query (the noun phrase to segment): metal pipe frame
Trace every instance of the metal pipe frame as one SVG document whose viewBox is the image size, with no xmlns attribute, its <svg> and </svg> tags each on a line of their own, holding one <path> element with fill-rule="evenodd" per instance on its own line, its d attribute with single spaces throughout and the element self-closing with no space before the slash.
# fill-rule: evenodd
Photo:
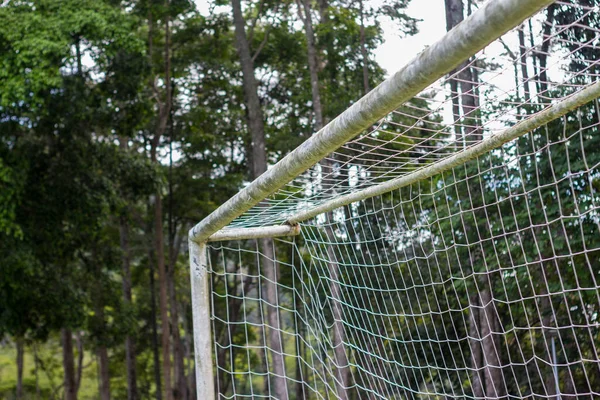
<svg viewBox="0 0 600 400">
<path fill-rule="evenodd" d="M 540 127 L 595 99 L 600 97 L 600 81 L 591 85 L 520 122 L 502 132 L 487 138 L 477 144 L 446 158 L 403 176 L 342 196 L 337 197 L 305 211 L 296 214 L 287 220 L 287 224 L 295 224 L 312 218 L 318 215 L 355 202 L 383 194 L 434 176 L 455 167 L 463 164 L 503 145 Z"/>
<path fill-rule="evenodd" d="M 207 240 L 207 242 L 211 242 L 233 240 L 237 240 L 278 237 L 295 236 L 300 233 L 300 225 L 289 225 L 279 225 L 259 227 L 249 228 L 231 228 L 223 229 L 210 236 Z"/>
<path fill-rule="evenodd" d="M 362 98 L 293 151 L 214 211 L 189 231 L 189 239 L 196 242 L 204 242 L 213 234 L 285 185 L 329 154 L 416 95 L 440 78 L 457 67 L 487 45 L 548 5 L 555 0 L 491 0 L 445 35 L 442 39 L 427 48 L 405 66 Z"/>
<path fill-rule="evenodd" d="M 207 241 L 225 240 L 294 235 L 300 231 L 296 223 L 326 210 L 323 205 L 292 217 L 289 226 L 221 230 L 236 218 L 271 195 L 345 143 L 394 110 L 478 52 L 488 44 L 553 2 L 555 0 L 491 0 L 449 32 L 444 37 L 422 52 L 405 66 L 354 104 L 314 135 L 192 228 L 189 233 L 190 275 L 191 281 L 197 393 L 199 399 L 214 400 L 215 395 L 211 327 L 211 313 Z M 423 179 L 472 158 L 489 149 L 499 146 L 513 134 L 517 137 L 534 128 L 535 124 L 531 118 L 512 128 L 504 135 L 496 135 L 475 146 L 448 159 L 416 172 L 411 179 Z M 359 197 L 348 195 L 328 202 L 327 209 L 338 207 L 345 204 L 391 190 L 407 183 L 399 178 L 362 191 Z M 553 111 L 543 114 L 550 118 Z"/>
</svg>

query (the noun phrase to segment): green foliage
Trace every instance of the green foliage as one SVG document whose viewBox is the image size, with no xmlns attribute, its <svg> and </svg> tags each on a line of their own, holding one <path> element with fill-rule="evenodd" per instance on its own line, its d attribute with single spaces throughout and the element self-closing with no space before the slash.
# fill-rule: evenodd
<svg viewBox="0 0 600 400">
<path fill-rule="evenodd" d="M 135 20 L 125 15 L 123 11 L 102 1 L 86 0 L 87 1 L 39 0 L 34 2 L 11 1 L 0 7 L 0 19 L 4 22 L 0 28 L 0 107 L 36 108 L 41 106 L 41 97 L 50 90 L 59 88 L 62 83 L 63 68 L 72 70 L 76 69 L 76 47 L 92 50 L 87 53 L 100 68 L 118 51 L 141 51 L 142 43 L 135 35 Z"/>
</svg>

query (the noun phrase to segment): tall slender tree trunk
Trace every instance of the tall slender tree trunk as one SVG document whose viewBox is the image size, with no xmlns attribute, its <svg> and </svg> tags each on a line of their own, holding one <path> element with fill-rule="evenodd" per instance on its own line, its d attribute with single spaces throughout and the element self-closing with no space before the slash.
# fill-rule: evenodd
<svg viewBox="0 0 600 400">
<path fill-rule="evenodd" d="M 97 282 L 96 285 L 94 304 L 95 317 L 97 320 L 97 325 L 100 329 L 99 334 L 99 343 L 96 350 L 96 354 L 98 362 L 99 380 L 99 390 L 100 400 L 110 400 L 110 384 L 109 365 L 108 352 L 105 343 L 105 321 L 102 282 Z M 83 346 L 79 337 L 78 339 L 78 349 L 80 356 L 79 368 L 82 368 L 82 364 Z M 97 276 L 101 276 L 100 268 L 98 267 L 96 272 Z M 77 386 L 79 386 L 81 379 L 78 373 Z"/>
<path fill-rule="evenodd" d="M 469 66 L 469 61 L 463 63 L 458 67 L 451 74 L 458 72 L 458 83 L 451 83 L 451 91 L 457 91 L 460 85 L 460 102 L 462 106 L 462 112 L 463 118 L 462 122 L 464 131 L 464 141 L 468 140 L 472 143 L 482 140 L 482 132 L 479 125 L 478 110 L 478 92 L 476 84 L 477 71 L 473 67 Z M 462 0 L 445 0 L 447 30 L 450 30 L 464 20 L 464 5 Z M 458 96 L 453 96 L 453 112 L 456 116 Z"/>
<path fill-rule="evenodd" d="M 96 334 L 98 338 L 96 348 L 96 352 L 98 368 L 99 396 L 100 400 L 110 400 L 110 386 L 109 363 L 107 344 L 106 325 L 104 309 L 105 302 L 104 283 L 101 263 L 97 261 L 96 251 L 92 249 L 92 266 L 91 270 L 98 279 L 94 282 L 92 288 L 92 296 L 95 324 L 97 328 Z M 76 382 L 77 391 L 79 389 L 82 379 L 84 353 L 83 338 L 79 331 L 76 335 L 76 340 L 78 355 L 78 362 Z"/>
<path fill-rule="evenodd" d="M 334 319 L 333 330 L 333 343 L 336 368 L 336 391 L 339 399 L 348 399 L 347 391 L 349 380 L 349 364 L 344 343 L 345 337 L 341 307 L 341 292 L 339 282 L 339 267 L 333 249 L 330 245 L 327 249 L 329 261 L 329 269 L 331 273 L 330 288 L 333 300 L 332 309 Z M 314 130 L 318 131 L 323 128 L 324 122 L 318 73 L 318 57 L 310 4 L 310 0 L 303 0 L 304 15 L 303 19 L 307 41 L 307 52 L 309 69 L 311 81 L 311 87 L 313 110 L 315 118 Z M 326 233 L 330 242 L 335 242 L 333 229 L 327 224 Z M 324 175 L 329 174 L 332 169 L 328 161 L 323 161 L 322 166 Z M 327 217 L 328 224 L 333 221 L 332 215 L 328 212 Z M 368 85 L 368 74 L 367 76 L 367 87 Z"/>
<path fill-rule="evenodd" d="M 302 340 L 296 339 L 296 353 L 297 357 L 296 368 L 296 373 L 295 377 L 296 381 L 296 386 L 295 391 L 297 400 L 306 400 L 305 385 L 306 380 L 303 368 L 304 364 L 303 360 L 306 358 L 305 351 L 305 346 Z M 298 323 L 298 317 L 294 318 L 296 334 L 300 338 L 304 337 L 304 331 L 302 323 Z M 302 301 L 296 296 L 294 296 L 296 313 L 300 315 L 302 314 Z"/>
<path fill-rule="evenodd" d="M 61 328 L 61 338 L 63 354 L 64 387 L 64 400 L 77 400 L 77 394 L 75 374 L 74 355 L 73 351 L 72 334 L 71 330 L 68 328 Z"/>
<path fill-rule="evenodd" d="M 120 243 L 122 254 L 122 288 L 124 304 L 129 307 L 132 301 L 132 290 L 130 264 L 131 257 L 129 243 L 129 226 L 126 215 L 121 215 L 119 222 Z M 127 380 L 127 400 L 138 400 L 137 383 L 136 358 L 135 342 L 130 334 L 127 334 L 125 338 L 125 356 Z"/>
<path fill-rule="evenodd" d="M 524 24 L 518 28 L 519 48 L 519 54 L 520 58 L 519 61 L 520 65 L 523 84 L 524 96 L 526 102 L 529 102 L 531 90 L 530 86 L 531 82 L 530 83 L 529 76 L 527 66 L 527 58 L 525 42 L 525 34 L 524 30 L 525 28 Z"/>
<path fill-rule="evenodd" d="M 163 222 L 162 193 L 160 188 L 155 195 L 154 212 L 154 228 L 155 244 L 154 242 L 159 288 L 159 303 L 161 326 L 162 370 L 165 400 L 172 400 L 173 396 L 171 378 L 170 330 L 168 302 L 168 276 L 165 263 Z M 158 147 L 167 127 L 171 110 L 172 102 L 171 73 L 170 34 L 170 18 L 167 11 L 165 19 L 165 45 L 164 49 L 165 63 L 165 97 L 163 102 L 157 99 L 159 111 L 158 122 L 151 146 L 151 161 L 158 164 Z M 152 81 L 153 91 L 157 94 L 157 89 Z M 170 4 L 168 0 L 164 2 L 168 10 Z"/>
<path fill-rule="evenodd" d="M 283 345 L 280 332 L 281 326 L 281 320 L 279 310 L 279 298 L 277 290 L 277 284 L 279 277 L 278 264 L 275 260 L 273 239 L 268 238 L 264 238 L 259 240 L 260 245 L 263 256 L 261 260 L 262 268 L 262 272 L 265 278 L 263 289 L 266 302 L 267 318 L 269 327 L 268 331 L 269 347 L 273 350 L 271 359 L 274 375 L 274 384 L 275 394 L 278 399 L 288 399 L 288 394 L 283 351 Z"/>
<path fill-rule="evenodd" d="M 158 192 L 155 197 L 154 211 L 155 249 L 155 253 L 158 273 L 159 295 L 159 303 L 161 327 L 162 367 L 162 375 L 163 377 L 165 400 L 172 400 L 171 377 L 170 348 L 170 335 L 168 309 L 168 298 L 167 291 L 168 287 L 164 250 L 162 201 L 160 192 Z"/>
<path fill-rule="evenodd" d="M 460 108 L 459 85 L 459 81 L 455 78 L 449 79 L 451 95 L 453 117 L 455 136 L 455 140 L 457 149 L 464 148 L 462 127 L 459 123 L 461 117 Z M 462 2 L 454 0 L 445 0 L 446 29 L 449 31 L 462 19 Z M 464 67 L 464 65 L 450 72 L 450 76 L 455 75 L 459 68 Z"/>
<path fill-rule="evenodd" d="M 175 268 L 174 258 L 173 261 L 170 265 L 169 274 L 170 275 L 169 282 L 171 320 L 173 340 L 173 350 L 174 372 L 175 381 L 174 394 L 174 400 L 186 399 L 187 395 L 187 388 L 185 376 L 182 343 L 179 328 L 179 315 L 176 297 L 175 278 L 173 269 Z"/>
<path fill-rule="evenodd" d="M 23 380 L 24 358 L 24 341 L 22 337 L 16 337 L 16 348 L 17 352 L 16 356 L 17 374 L 16 399 L 20 400 L 23 396 Z"/>
<path fill-rule="evenodd" d="M 242 13 L 240 0 L 232 0 L 232 9 L 235 32 L 235 42 L 242 70 L 242 77 L 247 118 L 252 142 L 252 171 L 254 179 L 267 170 L 267 158 L 264 129 L 264 119 L 258 95 L 258 85 L 254 73 L 254 66 L 245 28 L 245 21 Z M 258 240 L 263 257 L 261 257 L 262 271 L 265 277 L 264 292 L 269 327 L 267 337 L 272 356 L 273 388 L 276 399 L 288 400 L 288 394 L 283 352 L 283 346 L 280 331 L 279 303 L 277 289 L 278 264 L 273 261 L 273 240 L 267 238 Z"/>
<path fill-rule="evenodd" d="M 153 251 L 149 249 L 149 277 L 151 312 L 150 318 L 152 333 L 153 365 L 154 378 L 156 387 L 155 395 L 157 400 L 162 400 L 162 385 L 161 378 L 160 361 L 157 319 L 156 295 L 155 272 L 155 264 L 153 260 Z"/>
<path fill-rule="evenodd" d="M 469 314 L 469 324 L 468 333 L 470 338 L 469 343 L 471 354 L 471 366 L 472 370 L 471 375 L 471 386 L 475 399 L 483 399 L 485 394 L 484 385 L 484 381 L 482 376 L 483 362 L 483 358 L 481 342 L 481 334 L 479 325 L 480 315 L 480 309 L 479 294 L 470 295 Z"/>
<path fill-rule="evenodd" d="M 480 297 L 483 308 L 479 315 L 480 319 L 482 342 L 482 348 L 485 355 L 484 358 L 486 362 L 484 374 L 486 397 L 504 399 L 506 395 L 506 387 L 501 366 L 499 342 L 497 339 L 499 324 L 499 318 L 497 312 L 491 293 L 492 282 L 488 276 L 484 276 L 483 280 L 487 283 L 481 291 Z"/>
<path fill-rule="evenodd" d="M 185 345 L 184 347 L 185 359 L 188 360 L 188 369 L 186 375 L 186 382 L 187 387 L 185 400 L 196 399 L 194 378 L 195 374 L 193 367 L 191 350 L 193 346 L 191 339 L 192 335 L 192 332 L 190 332 L 189 325 L 187 322 L 187 318 L 185 318 L 185 311 L 184 314 L 184 318 L 182 318 L 182 323 L 184 334 L 184 341 Z M 186 307 L 182 307 L 184 311 Z"/>
<path fill-rule="evenodd" d="M 492 279 L 485 273 L 476 278 L 476 293 L 470 296 L 469 330 L 471 354 L 471 381 L 474 398 L 502 398 L 506 396 L 506 388 L 501 367 L 501 360 L 499 340 L 497 336 L 499 328 L 499 319 L 492 292 Z M 480 142 L 483 138 L 479 115 L 478 70 L 466 62 L 457 68 L 459 82 L 450 84 L 453 95 L 453 110 L 456 124 L 459 111 L 458 95 L 454 96 L 460 86 L 460 104 L 462 108 L 462 121 L 464 132 L 464 142 L 471 144 Z M 462 0 L 445 0 L 447 29 L 450 30 L 464 20 L 464 5 Z M 483 265 L 482 255 L 475 250 L 470 259 L 472 271 Z M 478 229 L 477 226 L 464 226 L 467 232 Z M 477 193 L 479 188 L 472 188 L 470 192 Z M 469 10 L 472 5 L 469 0 Z"/>
<path fill-rule="evenodd" d="M 168 249 L 169 271 L 168 276 L 171 317 L 171 321 L 173 340 L 173 354 L 174 366 L 175 388 L 173 394 L 175 400 L 185 399 L 187 396 L 187 388 L 185 374 L 182 343 L 179 328 L 179 316 L 176 291 L 176 270 L 177 266 L 176 262 L 179 251 L 178 243 L 182 241 L 176 241 L 176 228 L 173 219 L 173 180 L 172 176 L 173 164 L 173 151 L 172 147 L 173 139 L 173 122 L 171 118 L 169 145 L 169 169 L 168 220 Z"/>
<path fill-rule="evenodd" d="M 554 19 L 556 7 L 556 4 L 551 4 L 546 11 L 546 20 L 543 26 L 543 41 L 540 47 L 540 51 L 537 53 L 539 62 L 539 71 L 540 99 L 542 103 L 548 102 L 548 86 L 547 61 L 551 44 L 551 40 L 550 40 L 554 23 Z"/>
<path fill-rule="evenodd" d="M 110 400 L 110 385 L 109 364 L 108 353 L 107 349 L 105 345 L 100 345 L 97 350 L 97 356 L 99 365 L 100 395 L 100 400 Z"/>
<path fill-rule="evenodd" d="M 158 341 L 158 331 L 156 315 L 156 306 L 155 273 L 153 260 L 155 255 L 153 249 L 149 249 L 149 257 L 150 263 L 149 276 L 151 308 L 152 341 L 154 368 L 154 375 L 156 390 L 155 394 L 157 400 L 162 400 L 162 387 L 159 350 Z M 153 45 L 154 21 L 151 9 L 148 15 L 148 62 L 152 68 L 153 54 Z M 159 132 L 156 132 L 151 145 L 151 153 L 150 155 L 151 161 L 155 162 L 157 147 L 160 140 Z M 151 75 L 149 85 L 152 89 L 157 96 L 153 73 Z M 163 110 L 163 104 L 158 100 L 159 113 Z M 159 127 L 162 121 L 159 114 Z M 149 227 L 148 231 L 152 230 Z M 153 236 L 156 237 L 156 232 Z"/>
<path fill-rule="evenodd" d="M 542 333 L 540 353 L 545 355 L 545 362 L 538 362 L 539 365 L 538 370 L 545 374 L 541 378 L 544 385 L 546 395 L 549 400 L 557 400 L 557 395 L 554 370 L 552 366 L 554 362 L 551 346 L 552 339 L 556 336 L 556 331 L 551 327 L 556 324 L 553 322 L 554 312 L 554 308 L 552 304 L 551 298 L 548 294 L 549 277 L 546 271 L 552 270 L 539 261 L 539 272 L 536 273 L 539 284 L 540 291 L 539 300 L 539 308 L 541 316 Z M 536 235 L 542 236 L 540 228 L 536 228 Z M 541 254 L 538 259 L 546 259 Z"/>
<path fill-rule="evenodd" d="M 78 393 L 80 386 L 82 378 L 83 369 L 84 355 L 84 349 L 82 333 L 79 330 L 75 335 L 75 339 L 77 351 L 77 363 L 75 379 L 76 391 Z"/>
<path fill-rule="evenodd" d="M 304 15 L 300 17 L 304 21 L 305 32 L 307 43 L 308 62 L 310 78 L 312 100 L 314 117 L 315 119 L 314 128 L 316 132 L 323 128 L 324 124 L 323 113 L 320 92 L 318 73 L 318 57 L 316 45 L 316 41 L 312 19 L 310 3 L 310 0 L 301 0 L 302 4 L 298 3 L 298 7 L 303 7 Z"/>
<path fill-rule="evenodd" d="M 123 302 L 127 308 L 131 308 L 132 300 L 131 263 L 131 255 L 129 243 L 129 223 L 126 215 L 127 209 L 119 218 L 119 226 L 120 244 L 122 255 L 122 284 Z M 125 357 L 127 380 L 127 400 L 138 400 L 136 359 L 135 341 L 129 332 L 125 337 Z M 122 151 L 128 151 L 128 142 L 126 137 L 119 137 L 119 144 Z"/>
<path fill-rule="evenodd" d="M 366 46 L 365 26 L 364 19 L 364 0 L 359 0 L 359 8 L 360 30 L 360 45 L 362 61 L 363 85 L 364 94 L 366 94 L 371 90 L 370 85 L 369 79 L 368 58 L 368 54 Z"/>
</svg>

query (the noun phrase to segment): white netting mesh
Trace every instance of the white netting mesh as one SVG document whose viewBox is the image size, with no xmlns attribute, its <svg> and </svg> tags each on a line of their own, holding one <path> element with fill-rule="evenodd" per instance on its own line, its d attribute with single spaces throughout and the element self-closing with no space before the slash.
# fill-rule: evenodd
<svg viewBox="0 0 600 400">
<path fill-rule="evenodd" d="M 599 74 L 600 44 L 598 40 L 600 25 L 600 6 L 558 2 L 553 5 L 555 15 L 561 16 L 548 25 L 546 13 L 540 13 L 491 44 L 447 77 L 433 84 L 410 102 L 396 110 L 370 129 L 347 143 L 316 166 L 233 222 L 230 227 L 247 227 L 271 225 L 284 222 L 300 210 L 313 207 L 337 196 L 359 190 L 412 172 L 424 166 L 454 154 L 457 149 L 473 145 L 482 137 L 488 137 L 509 127 L 596 80 Z M 452 90 L 451 81 L 456 82 L 458 89 Z M 519 30 L 523 37 L 520 44 Z"/>
<path fill-rule="evenodd" d="M 475 399 L 492 398 L 589 399 L 600 397 L 600 106 L 596 100 L 468 163 L 395 191 L 345 206 L 301 224 L 301 235 L 293 239 L 251 240 L 211 244 L 209 248 L 212 322 L 217 392 L 223 398 L 348 399 Z M 383 120 L 272 197 L 233 222 L 232 226 L 245 227 L 278 224 L 300 210 L 411 172 L 449 156 L 524 119 L 596 80 L 600 71 L 600 16 L 593 0 L 577 3 L 559 2 L 485 49 L 459 70 Z"/>
<path fill-rule="evenodd" d="M 557 381 L 562 398 L 590 398 L 600 395 L 600 284 L 600 228 L 599 221 L 600 143 L 598 111 L 591 105 L 552 124 L 543 127 L 493 153 L 426 181 L 333 212 L 333 222 L 313 221 L 303 224 L 301 238 L 274 241 L 273 247 L 280 275 L 275 285 L 265 278 L 264 256 L 254 241 L 212 245 L 211 256 L 215 345 L 219 389 L 224 397 L 275 397 L 271 359 L 278 356 L 268 345 L 267 332 L 273 328 L 265 315 L 277 308 L 285 369 L 285 383 L 291 398 L 343 398 L 335 384 L 341 371 L 347 371 L 347 395 L 353 398 L 529 398 L 555 398 Z M 336 363 L 333 316 L 336 306 L 341 311 L 342 343 L 349 364 Z M 269 305 L 260 294 L 265 285 L 277 286 L 278 305 Z"/>
</svg>

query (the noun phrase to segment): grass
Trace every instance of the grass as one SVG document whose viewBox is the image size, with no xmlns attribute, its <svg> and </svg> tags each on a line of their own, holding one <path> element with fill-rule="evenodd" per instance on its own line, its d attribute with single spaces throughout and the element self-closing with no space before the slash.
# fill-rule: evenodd
<svg viewBox="0 0 600 400">
<path fill-rule="evenodd" d="M 63 374 L 60 342 L 57 337 L 49 339 L 46 343 L 36 345 L 39 360 L 37 372 L 37 385 L 36 381 L 36 371 L 34 359 L 34 348 L 30 345 L 25 348 L 23 376 L 24 399 L 62 399 L 62 392 Z M 5 341 L 0 343 L 0 400 L 15 400 L 17 379 L 16 348 L 14 342 Z M 98 399 L 97 365 L 91 352 L 84 351 L 83 368 L 80 388 L 77 397 L 82 400 L 91 400 Z M 75 348 L 75 360 L 76 364 L 78 355 Z"/>
</svg>

